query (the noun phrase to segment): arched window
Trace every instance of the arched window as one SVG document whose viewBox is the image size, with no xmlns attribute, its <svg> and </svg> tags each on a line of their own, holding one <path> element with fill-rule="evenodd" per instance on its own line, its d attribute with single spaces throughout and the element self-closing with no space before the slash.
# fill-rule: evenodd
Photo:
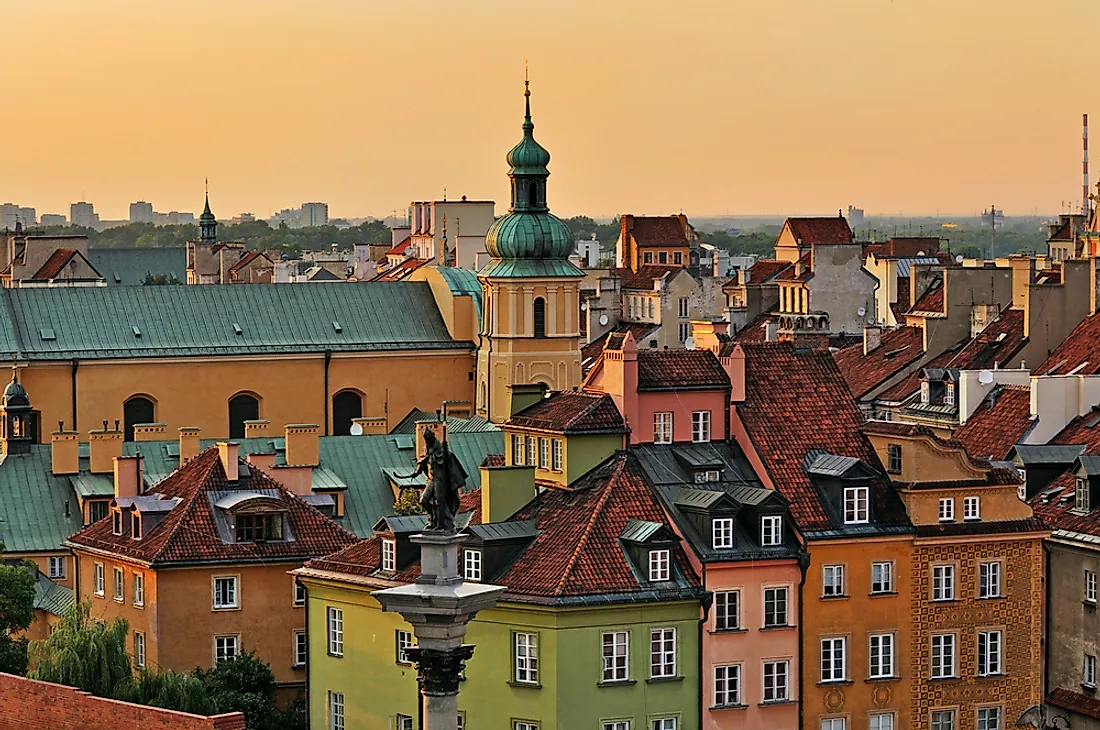
<svg viewBox="0 0 1100 730">
<path fill-rule="evenodd" d="M 534 299 L 533 314 L 534 337 L 543 339 L 546 335 L 545 326 L 545 300 L 541 297 Z"/>
<path fill-rule="evenodd" d="M 155 411 L 154 404 L 149 398 L 142 396 L 134 396 L 124 402 L 124 420 L 125 440 L 130 442 L 134 441 L 134 425 L 155 423 Z"/>
<path fill-rule="evenodd" d="M 334 395 L 332 403 L 333 435 L 350 435 L 353 419 L 362 417 L 362 395 L 354 390 L 344 390 Z"/>
<path fill-rule="evenodd" d="M 528 187 L 529 206 L 534 207 L 538 207 L 539 203 L 538 196 L 538 183 L 531 181 Z"/>
<path fill-rule="evenodd" d="M 245 438 L 245 421 L 259 420 L 259 400 L 253 395 L 246 393 L 240 393 L 229 400 L 229 438 Z"/>
</svg>

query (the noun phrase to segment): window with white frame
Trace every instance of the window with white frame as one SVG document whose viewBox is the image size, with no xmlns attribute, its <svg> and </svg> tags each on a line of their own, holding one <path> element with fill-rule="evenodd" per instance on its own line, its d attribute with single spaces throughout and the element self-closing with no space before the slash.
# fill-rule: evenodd
<svg viewBox="0 0 1100 730">
<path fill-rule="evenodd" d="M 955 406 L 955 385 L 952 381 L 945 384 L 944 403 L 947 406 Z"/>
<path fill-rule="evenodd" d="M 512 730 L 539 730 L 539 726 L 537 722 L 518 721 L 514 721 L 512 726 Z"/>
<path fill-rule="evenodd" d="M 385 538 L 381 540 L 381 570 L 388 572 L 394 572 L 396 569 L 396 544 L 394 540 Z"/>
<path fill-rule="evenodd" d="M 871 594 L 894 593 L 893 578 L 893 563 L 889 561 L 880 561 L 878 562 L 872 562 L 872 577 Z"/>
<path fill-rule="evenodd" d="M 308 646 L 307 635 L 305 631 L 300 630 L 294 632 L 294 659 L 293 666 L 297 667 L 301 667 L 306 665 L 308 658 Z"/>
<path fill-rule="evenodd" d="M 773 587 L 764 589 L 764 626 L 769 628 L 788 626 L 788 591 L 786 587 Z"/>
<path fill-rule="evenodd" d="M 949 522 L 954 521 L 954 498 L 942 498 L 939 500 L 938 513 L 940 522 Z"/>
<path fill-rule="evenodd" d="M 117 510 L 112 512 L 112 534 L 120 537 L 123 533 L 123 519 L 121 511 Z"/>
<path fill-rule="evenodd" d="M 1087 513 L 1090 509 L 1090 493 L 1088 480 L 1083 477 L 1077 477 L 1075 483 L 1075 501 L 1074 510 Z"/>
<path fill-rule="evenodd" d="M 655 718 L 651 720 L 650 726 L 650 730 L 677 730 L 677 719 L 674 717 L 670 717 L 666 718 Z"/>
<path fill-rule="evenodd" d="M 846 637 L 841 637 L 825 638 L 820 641 L 821 653 L 821 682 L 838 682 L 847 680 L 846 669 Z"/>
<path fill-rule="evenodd" d="M 215 663 L 231 660 L 238 656 L 239 642 L 239 637 L 236 635 L 215 636 Z"/>
<path fill-rule="evenodd" d="M 559 472 L 563 471 L 563 443 L 562 439 L 555 438 L 553 441 L 552 466 L 552 470 Z"/>
<path fill-rule="evenodd" d="M 895 652 L 895 635 L 889 634 L 874 634 L 869 637 L 869 678 L 889 678 L 895 676 L 895 664 L 894 660 Z"/>
<path fill-rule="evenodd" d="M 394 717 L 394 730 L 414 730 L 414 718 L 411 716 L 400 714 L 396 714 Z"/>
<path fill-rule="evenodd" d="M 1001 707 L 986 707 L 984 708 L 979 708 L 977 712 L 977 730 L 1003 730 L 1001 718 Z"/>
<path fill-rule="evenodd" d="M 537 441 L 535 437 L 531 436 L 526 437 L 527 454 L 526 465 L 533 467 L 537 465 Z"/>
<path fill-rule="evenodd" d="M 543 437 L 539 437 L 539 468 L 545 470 L 549 469 L 550 463 L 550 439 Z"/>
<path fill-rule="evenodd" d="M 823 588 L 822 595 L 825 597 L 835 597 L 845 595 L 844 574 L 844 565 L 825 565 L 823 568 Z"/>
<path fill-rule="evenodd" d="M 629 661 L 629 633 L 624 631 L 602 633 L 602 682 L 610 682 L 625 681 L 629 679 L 628 673 Z"/>
<path fill-rule="evenodd" d="M 305 605 L 306 599 L 306 589 L 304 585 L 296 580 L 293 583 L 293 604 L 296 606 L 301 606 Z"/>
<path fill-rule="evenodd" d="M 1082 679 L 1082 683 L 1086 688 L 1093 689 L 1096 687 L 1096 681 L 1097 659 L 1095 655 L 1085 654 L 1084 658 Z"/>
<path fill-rule="evenodd" d="M 214 577 L 213 588 L 213 609 L 234 609 L 239 607 L 238 598 L 238 580 L 236 576 Z"/>
<path fill-rule="evenodd" d="M 673 440 L 673 416 L 672 412 L 658 412 L 654 414 L 654 444 L 671 444 Z"/>
<path fill-rule="evenodd" d="M 679 317 L 683 318 L 687 318 L 689 315 L 689 298 L 680 298 L 678 301 L 678 313 Z"/>
<path fill-rule="evenodd" d="M 675 677 L 677 668 L 676 633 L 676 628 L 660 628 L 651 630 L 651 670 L 650 674 L 652 678 L 668 678 Z"/>
<path fill-rule="evenodd" d="M 949 601 L 955 599 L 955 565 L 934 565 L 932 568 L 932 601 Z"/>
<path fill-rule="evenodd" d="M 955 717 L 955 710 L 934 710 L 931 714 L 931 730 L 956 730 Z"/>
<path fill-rule="evenodd" d="M 740 628 L 740 591 L 716 591 L 714 604 L 715 616 L 715 628 L 720 631 L 727 630 L 735 630 Z"/>
<path fill-rule="evenodd" d="M 134 632 L 134 658 L 136 667 L 143 668 L 146 666 L 146 645 L 145 634 L 140 632 Z"/>
<path fill-rule="evenodd" d="M 104 568 L 103 564 L 96 563 L 94 573 L 94 591 L 95 595 L 102 597 L 105 592 Z"/>
<path fill-rule="evenodd" d="M 712 547 L 715 549 L 726 549 L 734 547 L 733 534 L 733 518 L 724 517 L 711 519 L 712 531 Z"/>
<path fill-rule="evenodd" d="M 538 684 L 538 634 L 517 632 L 513 636 L 514 682 L 522 684 Z"/>
<path fill-rule="evenodd" d="M 692 441 L 696 443 L 702 443 L 709 442 L 711 438 L 711 411 L 693 411 L 692 416 Z"/>
<path fill-rule="evenodd" d="M 525 451 L 524 436 L 519 434 L 512 434 L 512 455 L 513 465 L 525 465 Z"/>
<path fill-rule="evenodd" d="M 978 676 L 985 676 L 998 675 L 1002 673 L 1002 633 L 998 631 L 978 631 Z"/>
<path fill-rule="evenodd" d="M 763 702 L 782 702 L 790 699 L 789 688 L 789 661 L 764 661 L 763 666 Z"/>
<path fill-rule="evenodd" d="M 844 524 L 859 524 L 869 522 L 869 487 L 850 487 L 844 489 Z"/>
<path fill-rule="evenodd" d="M 407 654 L 407 650 L 414 646 L 412 632 L 401 630 L 399 629 L 395 631 L 395 661 L 399 664 L 410 664 L 412 663 Z"/>
<path fill-rule="evenodd" d="M 329 719 L 329 730 L 345 730 L 344 713 L 344 697 L 343 693 L 328 691 Z"/>
<path fill-rule="evenodd" d="M 955 678 L 955 644 L 956 638 L 954 634 L 939 634 L 931 636 L 931 679 Z"/>
<path fill-rule="evenodd" d="M 48 562 L 49 577 L 52 579 L 63 579 L 65 576 L 65 556 L 50 556 Z"/>
<path fill-rule="evenodd" d="M 978 597 L 983 599 L 988 598 L 997 598 L 1002 596 L 1001 566 L 1001 562 L 983 562 L 979 564 L 979 574 Z"/>
<path fill-rule="evenodd" d="M 654 582 L 666 581 L 670 580 L 670 551 L 666 549 L 649 550 L 649 581 Z"/>
<path fill-rule="evenodd" d="M 902 470 L 902 447 L 898 444 L 889 444 L 887 448 L 888 462 L 887 471 L 892 474 L 900 474 Z"/>
<path fill-rule="evenodd" d="M 1095 571 L 1085 570 L 1085 580 L 1084 601 L 1094 604 L 1097 604 L 1097 575 Z"/>
<path fill-rule="evenodd" d="M 630 721 L 623 720 L 606 722 L 602 723 L 602 730 L 630 730 Z"/>
<path fill-rule="evenodd" d="M 144 575 L 141 573 L 135 573 L 133 577 L 133 604 L 139 607 L 144 606 Z"/>
<path fill-rule="evenodd" d="M 464 565 L 464 577 L 465 581 L 478 582 L 482 580 L 482 551 L 478 549 L 465 548 L 463 551 Z"/>
<path fill-rule="evenodd" d="M 869 715 L 869 730 L 895 730 L 894 717 L 894 713 L 874 713 Z"/>
<path fill-rule="evenodd" d="M 741 705 L 741 665 L 714 666 L 714 706 L 719 707 Z"/>
<path fill-rule="evenodd" d="M 327 615 L 328 654 L 337 657 L 343 657 L 343 610 L 328 606 Z"/>
<path fill-rule="evenodd" d="M 980 497 L 976 496 L 969 496 L 964 498 L 963 507 L 964 507 L 963 514 L 964 521 L 973 521 L 980 520 Z"/>
<path fill-rule="evenodd" d="M 122 569 L 118 568 L 113 568 L 114 584 L 114 592 L 113 596 L 114 600 L 120 602 L 124 600 L 124 574 Z"/>
<path fill-rule="evenodd" d="M 777 546 L 782 544 L 782 517 L 777 515 L 766 515 L 761 518 L 761 546 Z"/>
<path fill-rule="evenodd" d="M 847 719 L 842 717 L 834 717 L 832 718 L 822 718 L 820 726 L 822 730 L 847 730 Z"/>
</svg>

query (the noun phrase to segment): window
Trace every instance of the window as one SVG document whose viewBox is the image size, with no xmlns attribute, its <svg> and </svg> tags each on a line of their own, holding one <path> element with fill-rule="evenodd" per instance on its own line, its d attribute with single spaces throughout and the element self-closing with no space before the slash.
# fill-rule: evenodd
<svg viewBox="0 0 1100 730">
<path fill-rule="evenodd" d="M 142 523 L 140 514 L 134 513 L 131 516 L 131 537 L 136 540 L 142 539 Z"/>
<path fill-rule="evenodd" d="M 396 562 L 395 558 L 396 546 L 395 541 L 391 539 L 382 539 L 382 548 L 381 567 L 383 571 L 392 572 L 396 570 Z"/>
<path fill-rule="evenodd" d="M 478 549 L 470 549 L 468 548 L 463 550 L 464 564 L 464 579 L 473 582 L 479 582 L 482 578 L 482 551 Z"/>
<path fill-rule="evenodd" d="M 689 315 L 689 298 L 680 298 L 678 301 L 678 314 L 680 318 L 687 318 Z"/>
<path fill-rule="evenodd" d="M 123 533 L 123 520 L 121 510 L 112 511 L 112 534 L 120 537 Z"/>
<path fill-rule="evenodd" d="M 955 674 L 955 636 L 951 634 L 944 634 L 931 636 L 931 675 L 931 679 L 953 678 Z"/>
<path fill-rule="evenodd" d="M 921 393 L 921 402 L 926 405 L 929 404 L 931 397 L 931 384 L 926 380 L 921 383 L 920 391 Z"/>
<path fill-rule="evenodd" d="M 1002 637 L 1001 631 L 978 632 L 978 676 L 988 676 L 1001 674 Z"/>
<path fill-rule="evenodd" d="M 304 585 L 295 580 L 293 583 L 293 604 L 296 606 L 301 606 L 305 605 L 306 599 L 306 589 Z"/>
<path fill-rule="evenodd" d="M 764 625 L 769 628 L 788 626 L 787 611 L 787 596 L 788 592 L 786 587 L 777 587 L 775 588 L 765 588 L 764 593 Z"/>
<path fill-rule="evenodd" d="M 104 566 L 99 563 L 95 563 L 94 584 L 94 594 L 101 597 L 105 594 Z"/>
<path fill-rule="evenodd" d="M 298 667 L 306 666 L 308 655 L 308 646 L 307 635 L 305 631 L 294 631 L 294 657 L 293 666 Z"/>
<path fill-rule="evenodd" d="M 823 591 L 822 595 L 825 597 L 835 597 L 845 595 L 844 576 L 844 565 L 827 565 L 823 567 Z"/>
<path fill-rule="evenodd" d="M 1095 655 L 1085 654 L 1084 660 L 1082 680 L 1082 684 L 1086 687 L 1091 689 L 1096 687 L 1096 676 L 1097 660 Z"/>
<path fill-rule="evenodd" d="M 974 496 L 964 498 L 964 513 L 963 515 L 964 521 L 980 520 L 980 497 Z"/>
<path fill-rule="evenodd" d="M 1081 477 L 1077 477 L 1075 483 L 1075 510 L 1086 512 L 1090 510 L 1090 496 L 1088 486 L 1088 479 Z"/>
<path fill-rule="evenodd" d="M 533 303 L 533 336 L 536 338 L 544 338 L 546 335 L 545 299 L 541 297 L 536 297 Z"/>
<path fill-rule="evenodd" d="M 614 721 L 602 723 L 602 730 L 630 730 L 630 721 Z"/>
<path fill-rule="evenodd" d="M 740 591 L 724 591 L 715 593 L 715 630 L 735 630 L 740 628 L 739 603 Z"/>
<path fill-rule="evenodd" d="M 65 557 L 61 556 L 50 556 L 48 562 L 49 577 L 52 579 L 61 579 L 65 577 Z"/>
<path fill-rule="evenodd" d="M 134 632 L 134 658 L 136 667 L 141 668 L 146 667 L 146 643 L 144 633 L 138 632 Z"/>
<path fill-rule="evenodd" d="M 821 730 L 847 730 L 846 725 L 846 718 L 823 718 L 821 721 Z"/>
<path fill-rule="evenodd" d="M 230 577 L 214 577 L 214 609 L 233 609 L 239 607 L 237 597 L 238 592 L 237 577 L 234 576 Z"/>
<path fill-rule="evenodd" d="M 279 513 L 270 514 L 240 514 L 236 516 L 235 523 L 236 542 L 260 542 L 274 540 L 281 540 L 283 536 L 283 515 Z"/>
<path fill-rule="evenodd" d="M 512 439 L 512 451 L 513 465 L 525 465 L 524 452 L 524 436 L 517 434 L 513 434 Z"/>
<path fill-rule="evenodd" d="M 741 705 L 740 687 L 741 681 L 741 665 L 729 665 L 727 666 L 715 666 L 714 671 L 714 704 L 717 707 Z"/>
<path fill-rule="evenodd" d="M 252 395 L 245 393 L 234 396 L 229 402 L 229 419 L 230 431 L 229 435 L 231 439 L 241 439 L 245 437 L 244 421 L 259 420 L 259 400 Z"/>
<path fill-rule="evenodd" d="M 821 639 L 821 682 L 836 682 L 846 680 L 846 638 L 842 637 Z"/>
<path fill-rule="evenodd" d="M 350 435 L 354 420 L 362 417 L 363 403 L 363 395 L 353 390 L 345 390 L 334 395 L 332 401 L 333 435 Z"/>
<path fill-rule="evenodd" d="M 516 632 L 514 636 L 514 666 L 515 672 L 514 681 L 523 684 L 538 684 L 538 638 L 536 634 L 522 633 Z"/>
<path fill-rule="evenodd" d="M 604 682 L 624 681 L 628 679 L 628 648 L 629 636 L 627 632 L 608 632 L 603 634 L 602 649 L 602 677 Z"/>
<path fill-rule="evenodd" d="M 562 439 L 553 439 L 553 445 L 552 466 L 553 470 L 559 472 L 563 471 L 563 443 Z"/>
<path fill-rule="evenodd" d="M 893 562 L 873 562 L 871 566 L 872 568 L 872 581 L 871 594 L 893 593 Z"/>
<path fill-rule="evenodd" d="M 659 412 L 654 414 L 654 444 L 672 444 L 673 420 L 673 414 L 670 412 Z"/>
<path fill-rule="evenodd" d="M 1097 575 L 1095 571 L 1085 570 L 1085 601 L 1093 604 L 1097 604 Z"/>
<path fill-rule="evenodd" d="M 955 383 L 948 382 L 945 387 L 944 401 L 944 405 L 949 406 L 955 406 Z"/>
<path fill-rule="evenodd" d="M 88 502 L 89 508 L 89 517 L 91 524 L 107 517 L 109 509 L 109 501 L 105 500 L 96 500 Z"/>
<path fill-rule="evenodd" d="M 329 691 L 328 695 L 329 715 L 329 730 L 345 730 L 344 717 L 344 694 L 337 692 Z"/>
<path fill-rule="evenodd" d="M 133 604 L 140 607 L 144 605 L 144 575 L 140 573 L 135 573 L 133 577 Z"/>
<path fill-rule="evenodd" d="M 694 472 L 694 483 L 705 483 L 721 481 L 721 471 L 708 469 Z"/>
<path fill-rule="evenodd" d="M 894 730 L 894 713 L 876 713 L 869 716 L 869 730 Z"/>
<path fill-rule="evenodd" d="M 712 545 L 715 550 L 734 547 L 733 538 L 733 518 L 716 518 L 711 520 L 712 528 Z"/>
<path fill-rule="evenodd" d="M 850 487 L 844 489 L 844 520 L 846 524 L 868 523 L 869 519 L 869 487 Z"/>
<path fill-rule="evenodd" d="M 395 635 L 395 661 L 400 664 L 410 664 L 412 663 L 407 654 L 407 650 L 413 646 L 413 633 L 402 630 L 396 630 Z"/>
<path fill-rule="evenodd" d="M 761 518 L 761 546 L 776 546 L 782 543 L 782 516 L 765 516 Z"/>
<path fill-rule="evenodd" d="M 671 628 L 651 629 L 651 678 L 667 678 L 676 676 L 676 628 Z"/>
<path fill-rule="evenodd" d="M 902 449 L 900 444 L 889 444 L 887 449 L 888 459 L 888 472 L 894 474 L 900 474 L 902 470 Z"/>
<path fill-rule="evenodd" d="M 978 708 L 977 715 L 977 730 L 1002 730 L 1001 717 L 1001 709 L 997 707 Z"/>
<path fill-rule="evenodd" d="M 343 613 L 341 609 L 329 607 L 327 611 L 328 643 L 328 653 L 333 656 L 342 657 L 343 653 Z"/>
<path fill-rule="evenodd" d="M 513 722 L 512 730 L 539 730 L 539 724 L 534 722 L 519 721 Z"/>
<path fill-rule="evenodd" d="M 215 663 L 219 663 L 223 661 L 231 660 L 238 656 L 238 645 L 239 637 L 234 634 L 229 636 L 215 636 Z"/>
<path fill-rule="evenodd" d="M 789 665 L 787 661 L 774 661 L 770 662 L 764 662 L 763 669 L 764 684 L 763 689 L 763 702 L 781 702 L 789 699 Z"/>
<path fill-rule="evenodd" d="M 658 262 L 661 264 L 667 264 L 668 256 L 667 252 L 658 252 Z"/>
<path fill-rule="evenodd" d="M 649 551 L 649 580 L 653 582 L 666 581 L 670 580 L 670 551 L 666 549 Z"/>
<path fill-rule="evenodd" d="M 134 426 L 140 424 L 150 424 L 156 422 L 154 404 L 148 397 L 134 396 L 124 402 L 124 440 L 128 442 L 134 442 Z"/>
<path fill-rule="evenodd" d="M 684 343 L 691 334 L 691 326 L 690 322 L 680 322 L 678 325 L 678 332 L 679 342 Z"/>
<path fill-rule="evenodd" d="M 709 442 L 711 437 L 711 415 L 710 411 L 694 411 L 692 414 L 692 441 L 696 443 L 702 443 Z"/>
<path fill-rule="evenodd" d="M 933 580 L 932 591 L 932 601 L 949 601 L 955 599 L 955 567 L 952 565 L 934 565 L 932 569 Z"/>
<path fill-rule="evenodd" d="M 954 521 L 954 498 L 943 498 L 939 500 L 939 522 L 947 522 Z"/>
<path fill-rule="evenodd" d="M 550 440 L 544 437 L 539 437 L 539 455 L 538 468 L 545 470 L 549 468 L 550 460 Z"/>
<path fill-rule="evenodd" d="M 124 601 L 124 575 L 123 570 L 115 567 L 113 571 L 114 579 L 114 592 L 113 597 L 115 601 Z"/>
<path fill-rule="evenodd" d="M 879 634 L 869 636 L 869 647 L 870 661 L 869 674 L 870 678 L 889 678 L 894 676 L 894 634 Z"/>
<path fill-rule="evenodd" d="M 955 719 L 955 710 L 936 710 L 931 713 L 931 730 L 956 730 Z"/>
<path fill-rule="evenodd" d="M 682 252 L 674 252 L 674 263 L 678 265 L 682 265 L 683 261 L 683 256 Z"/>
<path fill-rule="evenodd" d="M 393 717 L 395 721 L 394 726 L 394 730 L 414 730 L 414 721 L 413 717 L 401 714 L 397 714 Z"/>
<path fill-rule="evenodd" d="M 652 252 L 645 252 L 643 256 L 643 263 L 648 264 L 653 264 L 653 256 Z"/>
<path fill-rule="evenodd" d="M 979 575 L 978 598 L 997 598 L 1001 596 L 1001 562 L 984 562 L 979 564 Z"/>
<path fill-rule="evenodd" d="M 527 460 L 526 465 L 533 467 L 537 465 L 537 451 L 536 438 L 532 436 L 528 436 L 526 439 L 527 447 Z"/>
<path fill-rule="evenodd" d="M 677 730 L 677 722 L 676 718 L 658 718 L 651 721 L 650 730 Z"/>
</svg>

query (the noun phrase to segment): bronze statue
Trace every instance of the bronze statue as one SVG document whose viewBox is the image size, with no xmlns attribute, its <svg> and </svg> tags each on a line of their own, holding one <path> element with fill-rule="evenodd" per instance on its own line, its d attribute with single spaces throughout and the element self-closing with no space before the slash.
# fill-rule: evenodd
<svg viewBox="0 0 1100 730">
<path fill-rule="evenodd" d="M 427 485 L 419 502 L 428 516 L 427 530 L 452 534 L 456 533 L 455 520 L 459 507 L 459 494 L 468 477 L 459 461 L 450 451 L 446 443 L 439 440 L 431 430 L 427 429 L 424 433 L 426 452 L 413 473 L 404 478 L 411 479 L 420 474 L 426 475 Z"/>
</svg>

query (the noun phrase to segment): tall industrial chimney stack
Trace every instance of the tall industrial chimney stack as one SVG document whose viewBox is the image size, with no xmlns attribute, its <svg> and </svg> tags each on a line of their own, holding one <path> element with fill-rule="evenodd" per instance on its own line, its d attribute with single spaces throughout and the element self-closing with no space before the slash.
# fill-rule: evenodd
<svg viewBox="0 0 1100 730">
<path fill-rule="evenodd" d="M 1089 166 L 1088 143 L 1088 117 L 1087 113 L 1083 115 L 1083 186 L 1082 213 L 1087 217 L 1090 211 L 1089 200 Z"/>
</svg>

